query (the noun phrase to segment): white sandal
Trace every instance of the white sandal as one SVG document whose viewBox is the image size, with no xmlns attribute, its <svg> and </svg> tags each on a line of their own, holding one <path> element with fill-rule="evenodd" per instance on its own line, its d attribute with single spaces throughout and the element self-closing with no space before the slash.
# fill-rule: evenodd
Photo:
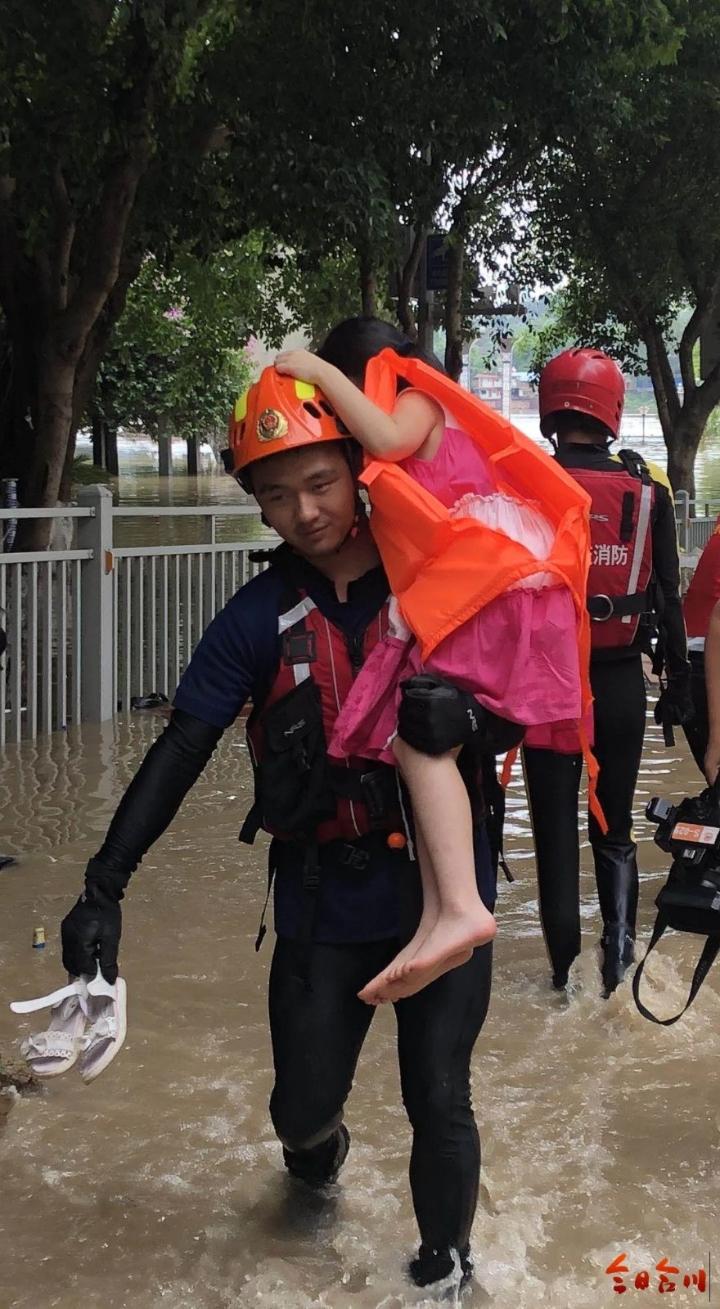
<svg viewBox="0 0 720 1309">
<path fill-rule="evenodd" d="M 114 986 L 106 982 L 98 966 L 96 977 L 89 982 L 86 977 L 75 978 L 71 983 L 48 995 L 34 1000 L 12 1002 L 10 1008 L 14 1013 L 25 1014 L 51 1007 L 51 1020 L 47 1031 L 27 1037 L 20 1049 L 36 1076 L 45 1077 L 58 1075 L 73 1067 L 81 1055 L 80 1068 L 82 1079 L 89 1082 L 99 1075 L 115 1057 L 125 1040 L 127 1028 L 127 989 L 124 980 L 119 978 Z"/>
<path fill-rule="evenodd" d="M 89 1082 L 95 1079 L 113 1060 L 125 1041 L 127 1029 L 127 988 L 124 979 L 118 978 L 114 986 L 107 983 L 98 969 L 97 977 L 87 985 L 88 997 L 87 1028 L 80 1040 L 81 1057 L 80 1070 L 83 1081 Z"/>
<path fill-rule="evenodd" d="M 56 1076 L 66 1071 L 74 1065 L 80 1054 L 80 1042 L 85 1028 L 87 1016 L 87 984 L 84 978 L 78 978 L 68 985 L 44 997 L 32 1000 L 12 1002 L 10 1007 L 13 1012 L 21 1014 L 31 1013 L 50 1007 L 52 1015 L 47 1030 L 27 1038 L 22 1042 L 21 1052 L 36 1075 L 42 1077 Z"/>
</svg>

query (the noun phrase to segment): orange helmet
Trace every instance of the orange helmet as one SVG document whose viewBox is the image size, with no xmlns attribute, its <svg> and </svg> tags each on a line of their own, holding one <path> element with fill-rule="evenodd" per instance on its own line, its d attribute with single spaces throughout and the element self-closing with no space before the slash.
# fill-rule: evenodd
<svg viewBox="0 0 720 1309">
<path fill-rule="evenodd" d="M 341 427 L 333 409 L 316 385 L 280 373 L 272 366 L 265 368 L 258 381 L 238 397 L 229 421 L 229 449 L 222 452 L 226 470 L 244 482 L 243 475 L 250 465 L 269 456 L 321 442 L 344 440 L 348 435 Z"/>
</svg>

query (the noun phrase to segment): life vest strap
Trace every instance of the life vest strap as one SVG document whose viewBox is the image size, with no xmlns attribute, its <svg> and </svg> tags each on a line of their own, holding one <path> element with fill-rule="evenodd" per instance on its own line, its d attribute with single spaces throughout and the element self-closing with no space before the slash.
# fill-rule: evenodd
<svg viewBox="0 0 720 1309">
<path fill-rule="evenodd" d="M 397 810 L 397 786 L 395 770 L 389 765 L 381 765 L 375 768 L 346 767 L 330 764 L 328 771 L 331 789 L 337 797 L 364 804 L 372 826 L 379 825 L 392 813 Z"/>
<path fill-rule="evenodd" d="M 628 585 L 628 597 L 637 593 L 637 587 L 651 525 L 651 513 L 653 501 L 652 481 L 643 479 L 640 492 L 640 504 Z M 626 624 L 631 622 L 632 614 L 628 613 L 622 617 L 621 621 Z"/>
<path fill-rule="evenodd" d="M 599 776 L 599 764 L 590 746 L 585 722 L 582 718 L 579 723 L 579 738 L 583 759 L 586 767 L 588 780 L 588 808 L 595 819 L 603 835 L 608 833 L 608 824 L 597 794 L 597 784 Z"/>
<path fill-rule="evenodd" d="M 652 604 L 648 592 L 644 591 L 629 595 L 623 595 L 611 596 L 604 594 L 588 596 L 587 603 L 587 609 L 593 622 L 603 622 L 615 618 L 641 614 L 652 610 Z"/>
</svg>

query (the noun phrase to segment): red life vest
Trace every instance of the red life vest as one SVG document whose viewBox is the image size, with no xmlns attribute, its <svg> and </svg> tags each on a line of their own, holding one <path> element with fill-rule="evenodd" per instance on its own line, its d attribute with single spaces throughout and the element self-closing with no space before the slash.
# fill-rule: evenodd
<svg viewBox="0 0 720 1309">
<path fill-rule="evenodd" d="M 251 841 L 259 827 L 282 839 L 351 842 L 373 830 L 402 831 L 395 769 L 363 759 L 329 760 L 326 751 L 339 711 L 365 658 L 388 630 L 388 607 L 385 603 L 357 642 L 351 641 L 319 611 L 307 593 L 300 590 L 288 596 L 288 608 L 278 616 L 278 633 L 282 640 L 280 662 L 274 682 L 262 705 L 253 710 L 247 724 L 247 737 L 256 780 L 256 800 L 240 838 Z M 278 814 L 301 811 L 311 792 L 315 797 L 313 826 L 278 823 Z M 291 793 L 289 803 L 282 802 L 283 787 Z"/>
<path fill-rule="evenodd" d="M 625 647 L 633 643 L 637 633 L 641 615 L 653 608 L 649 589 L 652 573 L 652 515 L 655 499 L 655 487 L 644 460 L 632 451 L 619 451 L 622 466 L 615 472 L 573 468 L 567 470 L 591 496 L 590 524 L 591 536 L 591 560 L 588 581 L 588 608 L 591 618 L 591 643 L 593 649 Z"/>
<path fill-rule="evenodd" d="M 691 580 L 689 588 L 684 600 L 684 613 L 688 637 L 706 637 L 711 613 L 716 603 L 720 598 L 720 517 L 715 530 L 703 551 Z"/>
</svg>

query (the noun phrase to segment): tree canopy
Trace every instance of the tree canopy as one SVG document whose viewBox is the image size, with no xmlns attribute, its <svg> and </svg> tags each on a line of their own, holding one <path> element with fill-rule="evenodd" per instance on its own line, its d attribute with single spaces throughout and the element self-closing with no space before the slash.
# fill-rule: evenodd
<svg viewBox="0 0 720 1309">
<path fill-rule="evenodd" d="M 668 453 L 668 469 L 673 486 L 693 490 L 693 465 L 700 439 L 712 409 L 720 402 L 720 362 L 704 380 L 699 378 L 697 343 L 701 332 L 720 315 L 720 98 L 716 84 L 720 49 L 720 11 L 713 0 L 700 0 L 689 9 L 684 3 L 671 6 L 684 26 L 660 63 L 650 70 L 627 69 L 612 98 L 594 99 L 593 111 L 564 117 L 564 128 L 536 168 L 529 259 L 536 270 L 539 252 L 544 260 L 547 283 L 566 280 L 555 330 L 546 343 L 568 338 L 606 348 L 631 372 L 647 360 Z M 678 309 L 691 307 L 678 342 L 674 334 Z M 671 355 L 678 349 L 681 386 L 673 373 Z M 563 104 L 567 88 L 560 87 L 559 98 Z"/>
<path fill-rule="evenodd" d="M 261 334 L 268 343 L 279 346 L 289 325 L 267 269 L 267 253 L 262 235 L 254 234 L 201 261 L 183 251 L 168 268 L 149 254 L 129 291 L 124 310 L 99 369 L 96 388 L 91 401 L 92 413 L 114 424 L 137 428 L 156 436 L 169 423 L 173 434 L 188 439 L 216 435 L 226 427 L 229 399 L 249 381 L 252 364 L 242 346 L 252 335 Z"/>
<path fill-rule="evenodd" d="M 625 250 L 656 338 L 671 307 L 691 286 L 706 307 L 713 294 L 710 207 L 702 194 L 701 145 L 715 125 L 712 81 L 718 34 L 711 0 L 690 11 L 685 0 L 540 0 L 531 7 L 487 0 L 366 0 L 334 9 L 321 0 L 268 0 L 262 5 L 229 0 L 42 0 L 32 5 L 6 0 L 0 42 L 0 473 L 20 475 L 25 503 L 54 503 L 103 359 L 106 382 L 111 372 L 110 339 L 128 300 L 128 317 L 112 348 L 130 389 L 141 381 L 128 347 L 130 326 L 149 331 L 149 300 L 180 297 L 184 317 L 154 322 L 145 389 L 145 410 L 178 400 L 167 389 L 185 374 L 185 413 L 214 410 L 223 368 L 212 369 L 206 349 L 231 358 L 227 326 L 241 336 L 260 322 L 271 337 L 281 313 L 319 335 L 342 312 L 387 310 L 411 333 L 416 330 L 415 278 L 427 231 L 436 223 L 447 233 L 450 272 L 442 302 L 451 372 L 473 318 L 473 266 L 480 257 L 502 277 L 515 262 L 528 286 L 541 276 L 572 277 L 597 321 L 632 322 L 617 309 L 620 276 L 601 263 L 600 248 Z M 203 279 L 215 295 L 234 285 L 238 300 L 216 326 L 201 311 Z M 660 228 L 678 221 L 678 211 L 698 214 L 672 258 Z M 650 279 L 647 252 L 653 247 L 664 253 Z M 182 358 L 192 358 L 197 385 L 190 387 Z M 711 394 L 699 387 L 698 413 Z M 683 159 L 695 169 L 683 182 Z"/>
</svg>

